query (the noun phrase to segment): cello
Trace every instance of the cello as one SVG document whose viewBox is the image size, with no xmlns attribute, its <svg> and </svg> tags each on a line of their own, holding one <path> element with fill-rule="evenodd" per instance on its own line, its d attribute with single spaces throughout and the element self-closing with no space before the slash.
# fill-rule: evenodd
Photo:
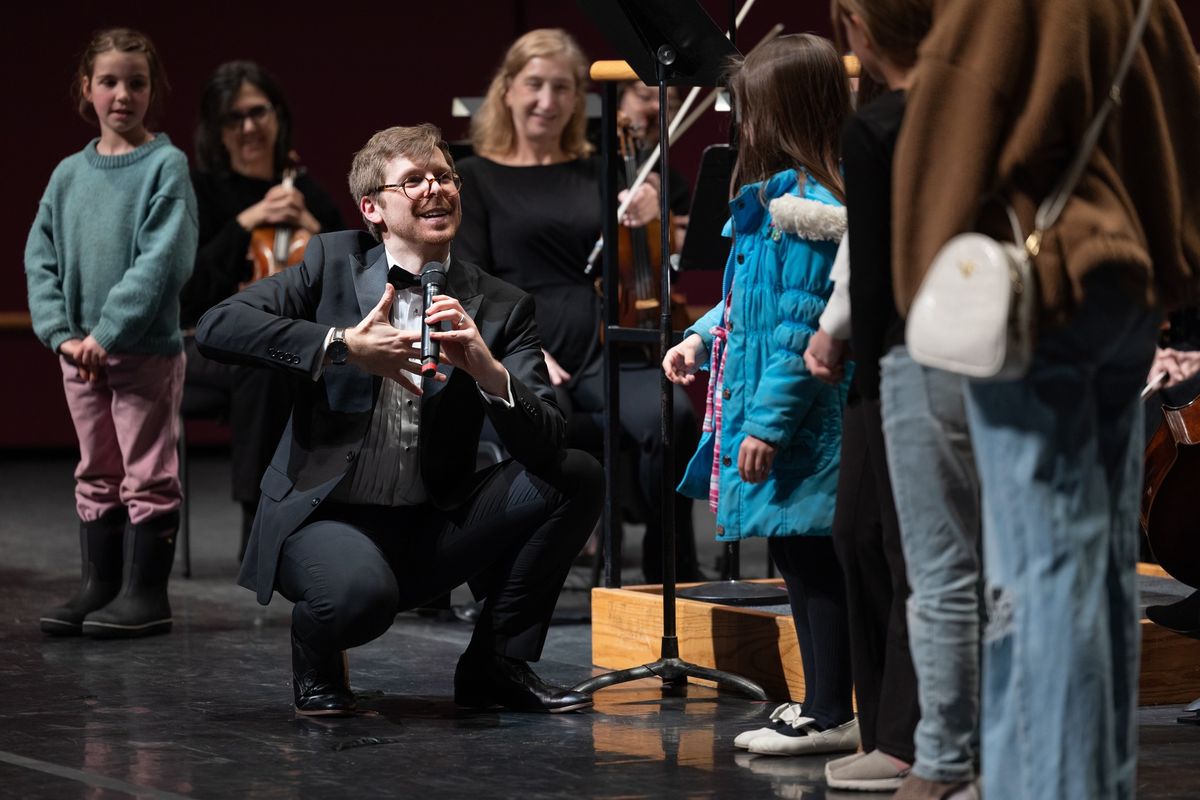
<svg viewBox="0 0 1200 800">
<path fill-rule="evenodd" d="M 1200 483 L 1200 447 L 1196 447 L 1200 442 L 1200 396 L 1181 406 L 1162 406 L 1164 421 L 1151 439 L 1144 453 L 1145 474 L 1140 515 L 1140 522 L 1152 553 L 1160 566 L 1174 578 L 1194 588 L 1200 588 L 1200 526 L 1195 507 L 1195 496 Z"/>
<path fill-rule="evenodd" d="M 312 235 L 306 228 L 279 224 L 260 226 L 252 232 L 246 259 L 253 264 L 252 273 L 247 285 L 300 263 Z M 297 154 L 293 150 L 289 155 L 289 163 L 282 172 L 281 185 L 288 189 L 293 188 L 296 179 L 301 173 Z"/>
<path fill-rule="evenodd" d="M 661 230 L 662 220 L 656 219 L 639 228 L 620 227 L 618 242 L 619 279 L 618 284 L 618 324 L 623 327 L 653 329 L 658 328 L 661 303 L 658 296 L 661 283 Z M 637 140 L 632 122 L 623 115 L 618 115 L 618 135 L 626 185 L 635 185 L 639 168 L 637 161 Z M 672 290 L 672 325 L 677 330 L 685 330 L 690 323 L 686 309 L 686 296 Z"/>
<path fill-rule="evenodd" d="M 1145 474 L 1140 517 L 1141 526 L 1151 553 L 1168 574 L 1194 589 L 1200 589 L 1200 538 L 1195 511 L 1194 498 L 1200 475 L 1200 419 L 1200 396 L 1181 406 L 1163 406 L 1164 423 L 1157 429 L 1144 453 Z M 1200 639 L 1200 590 L 1171 605 L 1154 605 L 1146 607 L 1146 615 L 1152 622 L 1186 636 Z M 1177 718 L 1179 723 L 1200 724 L 1200 698 L 1183 708 L 1185 714 Z M 1151 393 L 1161 377 L 1147 385 L 1145 393 Z"/>
</svg>

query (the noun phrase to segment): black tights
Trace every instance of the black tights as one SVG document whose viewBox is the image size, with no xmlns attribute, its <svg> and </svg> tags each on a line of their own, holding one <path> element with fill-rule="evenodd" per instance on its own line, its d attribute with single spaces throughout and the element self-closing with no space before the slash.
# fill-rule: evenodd
<svg viewBox="0 0 1200 800">
<path fill-rule="evenodd" d="M 804 670 L 805 696 L 802 702 L 804 715 L 815 719 L 818 726 L 827 730 L 852 719 L 852 680 L 844 580 L 830 537 L 796 535 L 770 538 L 768 542 L 769 553 L 786 583 Z"/>
</svg>

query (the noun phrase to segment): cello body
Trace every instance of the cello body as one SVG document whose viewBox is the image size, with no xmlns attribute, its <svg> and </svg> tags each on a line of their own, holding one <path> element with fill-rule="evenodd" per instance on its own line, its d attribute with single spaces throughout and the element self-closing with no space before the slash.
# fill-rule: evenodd
<svg viewBox="0 0 1200 800">
<path fill-rule="evenodd" d="M 1147 446 L 1144 457 L 1145 468 L 1140 521 L 1151 551 L 1158 563 L 1174 578 L 1194 588 L 1200 588 L 1200 508 L 1196 505 L 1200 492 L 1200 437 L 1200 398 L 1178 407 L 1163 406 L 1164 423 L 1158 429 Z"/>
<path fill-rule="evenodd" d="M 661 283 L 661 220 L 655 220 L 640 228 L 628 228 L 623 226 L 619 229 L 618 244 L 619 283 L 618 288 L 618 323 L 621 327 L 655 329 L 659 327 L 661 304 L 659 299 Z M 685 330 L 691 322 L 687 314 L 687 297 L 673 287 L 671 295 L 672 305 L 672 327 L 676 330 Z"/>
</svg>

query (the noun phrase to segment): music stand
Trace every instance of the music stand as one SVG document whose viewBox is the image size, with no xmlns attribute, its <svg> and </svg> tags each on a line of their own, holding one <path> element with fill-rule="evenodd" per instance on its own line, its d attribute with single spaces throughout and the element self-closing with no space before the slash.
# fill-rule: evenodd
<svg viewBox="0 0 1200 800">
<path fill-rule="evenodd" d="M 689 213 L 688 228 L 680 254 L 679 271 L 710 270 L 721 270 L 726 266 L 732 242 L 721 233 L 724 223 L 729 217 L 729 190 L 736 152 L 727 144 L 713 144 L 704 150 Z"/>
<path fill-rule="evenodd" d="M 658 85 L 660 101 L 661 183 L 661 220 L 669 219 L 669 180 L 668 85 L 714 86 L 721 80 L 727 61 L 739 53 L 695 0 L 580 0 L 580 4 L 646 85 Z M 663 630 L 660 659 L 652 663 L 600 675 L 578 684 L 573 690 L 588 693 L 619 683 L 655 676 L 661 678 L 664 695 L 686 695 L 687 677 L 706 679 L 764 701 L 767 695 L 759 685 L 740 676 L 680 660 L 675 616 L 676 584 L 674 494 L 672 447 L 673 387 L 664 373 L 661 380 L 662 494 Z M 608 408 L 605 420 L 606 477 L 611 480 L 615 454 L 617 365 L 613 345 L 622 330 L 612 323 L 616 307 L 615 218 L 615 171 L 610 160 L 615 149 L 615 89 L 610 83 L 604 95 L 606 109 L 602 135 L 605 183 L 604 272 L 607 326 L 604 345 L 605 391 Z M 661 225 L 661 275 L 659 356 L 660 360 L 672 342 L 669 248 L 670 225 Z M 611 577 L 613 566 L 612 508 L 606 503 L 606 575 Z M 607 489 L 611 499 L 611 481 Z"/>
</svg>

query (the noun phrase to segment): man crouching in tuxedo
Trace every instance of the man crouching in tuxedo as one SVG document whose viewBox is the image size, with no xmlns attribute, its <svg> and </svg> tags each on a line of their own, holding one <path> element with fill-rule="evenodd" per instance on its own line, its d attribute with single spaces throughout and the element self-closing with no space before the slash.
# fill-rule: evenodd
<svg viewBox="0 0 1200 800">
<path fill-rule="evenodd" d="M 555 603 L 570 566 L 599 516 L 602 475 L 593 457 L 563 447 L 564 415 L 555 402 L 534 320 L 534 298 L 452 255 L 452 242 L 461 220 L 460 180 L 438 128 L 428 124 L 380 131 L 355 156 L 348 182 L 370 232 L 347 231 L 315 236 L 301 264 L 256 283 L 210 310 L 199 323 L 196 339 L 202 354 L 219 361 L 285 370 L 299 379 L 293 414 L 261 483 L 262 496 L 238 581 L 267 605 L 275 590 L 293 603 L 291 638 L 296 712 L 308 715 L 346 715 L 355 711 L 344 651 L 383 635 L 399 611 L 421 606 L 467 581 L 477 597 L 486 598 L 469 646 L 458 661 L 454 680 L 455 700 L 459 705 L 554 713 L 590 707 L 590 696 L 546 684 L 527 665 L 540 657 Z M 442 367 L 420 379 L 422 292 L 419 275 L 436 267 L 444 272 L 443 288 L 423 316 L 440 345 Z M 479 434 L 485 414 L 514 458 L 478 472 L 475 468 Z"/>
</svg>

